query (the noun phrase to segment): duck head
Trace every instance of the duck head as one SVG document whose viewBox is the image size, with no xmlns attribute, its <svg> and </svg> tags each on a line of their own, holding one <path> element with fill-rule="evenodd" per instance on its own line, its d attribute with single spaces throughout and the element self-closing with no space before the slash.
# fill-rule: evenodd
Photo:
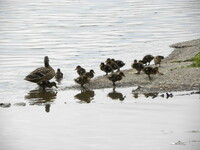
<svg viewBox="0 0 200 150">
<path fill-rule="evenodd" d="M 56 82 L 51 82 L 50 85 L 52 88 L 53 86 L 57 88 L 57 86 Z"/>
<path fill-rule="evenodd" d="M 78 70 L 82 67 L 78 65 L 75 70 Z"/>
<path fill-rule="evenodd" d="M 121 76 L 124 76 L 125 78 L 125 76 L 123 72 L 119 72 L 120 77 Z"/>
<path fill-rule="evenodd" d="M 94 70 L 92 70 L 94 69 L 90 70 L 90 73 L 95 74 Z"/>
<path fill-rule="evenodd" d="M 112 62 L 111 61 L 111 59 L 109 58 L 107 58 L 106 63 Z"/>
<path fill-rule="evenodd" d="M 58 67 L 57 72 L 61 72 L 60 67 L 59 69 Z"/>
</svg>

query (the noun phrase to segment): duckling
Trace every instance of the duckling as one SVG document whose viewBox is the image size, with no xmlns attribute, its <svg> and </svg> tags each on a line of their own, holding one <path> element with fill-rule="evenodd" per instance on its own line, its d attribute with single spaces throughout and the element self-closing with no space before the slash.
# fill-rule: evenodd
<svg viewBox="0 0 200 150">
<path fill-rule="evenodd" d="M 116 63 L 109 58 L 106 60 L 106 64 L 111 66 L 113 70 L 118 70 L 119 72 L 119 66 L 116 64 L 118 63 Z"/>
<path fill-rule="evenodd" d="M 147 55 L 145 56 L 144 56 L 142 60 L 139 62 L 141 62 L 146 65 L 150 65 L 150 63 L 154 58 L 155 57 L 151 55 Z"/>
<path fill-rule="evenodd" d="M 163 56 L 159 56 L 159 55 L 155 57 L 154 58 L 154 62 L 156 67 L 158 63 L 159 66 L 160 68 L 161 60 L 165 58 Z"/>
<path fill-rule="evenodd" d="M 49 65 L 49 60 L 48 56 L 45 56 L 44 59 L 44 66 L 46 67 L 41 67 L 36 69 L 30 73 L 30 74 L 26 76 L 24 80 L 25 80 L 36 83 L 43 81 L 48 81 L 54 77 L 55 76 L 55 72 L 53 68 Z"/>
<path fill-rule="evenodd" d="M 84 75 L 86 72 L 86 70 L 80 66 L 78 65 L 75 70 L 77 70 L 77 72 L 79 75 L 80 76 Z"/>
<path fill-rule="evenodd" d="M 152 68 L 154 67 L 145 67 L 143 70 L 145 74 L 147 74 L 150 80 L 151 80 L 153 79 L 149 76 L 152 74 L 160 73 L 159 72 L 158 67 Z"/>
<path fill-rule="evenodd" d="M 46 87 L 50 88 L 54 87 L 53 86 L 57 88 L 57 86 L 56 82 L 42 81 L 37 83 L 44 91 Z"/>
<path fill-rule="evenodd" d="M 81 87 L 84 87 L 84 84 L 89 83 L 90 80 L 91 79 L 84 75 L 82 76 L 77 77 L 79 78 L 74 79 L 75 82 L 81 85 Z"/>
<path fill-rule="evenodd" d="M 95 73 L 94 70 L 91 69 L 90 72 L 87 72 L 83 75 L 91 79 L 92 78 L 93 78 Z"/>
<path fill-rule="evenodd" d="M 125 64 L 123 61 L 119 60 L 111 59 L 111 61 L 115 62 L 118 66 L 120 71 L 120 67 L 121 69 Z"/>
<path fill-rule="evenodd" d="M 60 69 L 61 68 L 58 68 L 56 73 L 55 76 L 56 79 L 62 79 L 63 78 L 63 74 Z"/>
<path fill-rule="evenodd" d="M 113 70 L 111 66 L 109 65 L 107 65 L 102 62 L 100 65 L 100 69 L 106 73 L 107 76 L 108 74 L 108 73 L 112 72 L 113 74 Z"/>
<path fill-rule="evenodd" d="M 125 76 L 123 72 L 116 72 L 114 73 L 109 76 L 108 77 L 109 80 L 113 82 L 113 86 L 115 86 L 115 82 L 118 81 L 120 81 L 124 75 L 125 78 Z"/>
<path fill-rule="evenodd" d="M 140 74 L 141 70 L 145 68 L 144 67 L 143 63 L 139 62 L 138 63 L 136 59 L 135 59 L 133 64 L 131 66 L 132 68 L 137 70 L 138 72 L 135 74 Z"/>
</svg>

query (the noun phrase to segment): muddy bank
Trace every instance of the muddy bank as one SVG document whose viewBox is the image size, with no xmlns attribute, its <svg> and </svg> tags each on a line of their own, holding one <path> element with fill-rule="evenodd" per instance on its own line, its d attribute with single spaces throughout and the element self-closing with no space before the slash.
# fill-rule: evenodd
<svg viewBox="0 0 200 150">
<path fill-rule="evenodd" d="M 116 82 L 116 86 L 119 87 L 135 87 L 135 93 L 136 92 L 165 92 L 176 91 L 195 90 L 199 90 L 200 88 L 200 68 L 192 68 L 186 67 L 192 64 L 192 61 L 185 61 L 190 59 L 200 52 L 200 39 L 196 39 L 198 40 L 194 40 L 175 44 L 174 44 L 170 46 L 174 48 L 174 51 L 167 57 L 163 60 L 161 66 L 158 70 L 164 75 L 155 74 L 157 75 L 152 75 L 153 80 L 149 80 L 147 75 L 142 72 L 140 75 L 136 75 L 136 70 L 132 69 L 124 70 L 122 70 L 124 73 L 126 77 L 121 80 L 120 82 Z M 109 88 L 112 87 L 112 83 L 108 80 L 106 76 L 100 76 L 95 78 L 90 82 L 91 83 L 85 85 L 86 88 L 93 89 Z M 79 85 L 75 85 L 71 87 L 66 87 L 66 89 L 73 89 L 80 88 L 80 86 Z M 138 86 L 142 88 L 136 89 L 136 88 Z M 152 60 L 151 65 L 152 63 L 154 67 L 153 61 Z"/>
</svg>

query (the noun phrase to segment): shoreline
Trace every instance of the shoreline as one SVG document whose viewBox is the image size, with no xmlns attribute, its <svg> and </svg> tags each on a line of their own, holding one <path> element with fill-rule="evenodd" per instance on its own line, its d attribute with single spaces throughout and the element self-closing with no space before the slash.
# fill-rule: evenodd
<svg viewBox="0 0 200 150">
<path fill-rule="evenodd" d="M 188 68 L 187 66 L 191 65 L 193 61 L 185 61 L 190 59 L 200 52 L 200 39 L 195 39 L 197 40 L 188 41 L 174 44 L 169 46 L 174 49 L 171 54 L 164 59 L 161 63 L 161 67 L 159 67 L 159 71 L 164 74 L 162 75 L 157 74 L 152 76 L 153 80 L 149 80 L 147 75 L 142 72 L 140 75 L 136 75 L 136 70 L 132 69 L 121 70 L 126 76 L 120 81 L 116 83 L 116 88 L 121 87 L 121 88 L 130 87 L 141 87 L 133 91 L 134 92 L 164 92 L 181 91 L 200 90 L 200 67 L 194 68 Z M 109 81 L 105 75 L 103 76 L 98 76 L 93 79 L 89 83 L 85 85 L 85 88 L 90 89 L 97 89 L 112 88 L 112 82 Z M 80 89 L 80 85 L 74 85 L 70 87 L 65 87 L 65 89 Z M 152 62 L 151 63 L 153 67 L 156 66 Z"/>
</svg>

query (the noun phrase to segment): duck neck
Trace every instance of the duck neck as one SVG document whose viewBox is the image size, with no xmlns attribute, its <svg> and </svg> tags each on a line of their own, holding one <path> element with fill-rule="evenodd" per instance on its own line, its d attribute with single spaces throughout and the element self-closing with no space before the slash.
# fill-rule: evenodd
<svg viewBox="0 0 200 150">
<path fill-rule="evenodd" d="M 47 61 L 45 61 L 45 67 L 49 67 L 49 62 Z"/>
</svg>

